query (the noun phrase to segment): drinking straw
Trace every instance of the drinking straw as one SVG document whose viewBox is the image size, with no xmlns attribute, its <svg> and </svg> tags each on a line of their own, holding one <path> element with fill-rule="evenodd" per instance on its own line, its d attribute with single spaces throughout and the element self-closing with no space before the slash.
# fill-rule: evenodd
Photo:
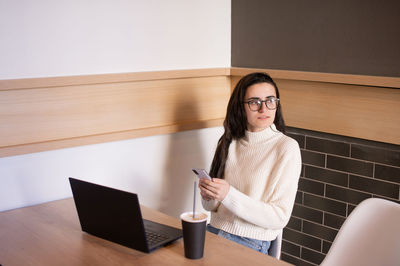
<svg viewBox="0 0 400 266">
<path fill-rule="evenodd" d="M 193 214 L 192 216 L 194 220 L 195 217 L 195 209 L 196 205 L 195 207 L 196 203 L 196 195 L 197 181 L 194 181 L 194 190 L 193 205 Z"/>
</svg>

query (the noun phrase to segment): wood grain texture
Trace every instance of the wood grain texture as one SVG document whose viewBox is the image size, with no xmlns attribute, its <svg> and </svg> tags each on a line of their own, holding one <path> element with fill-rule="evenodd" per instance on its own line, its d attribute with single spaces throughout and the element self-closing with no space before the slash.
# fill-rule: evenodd
<svg viewBox="0 0 400 266">
<path fill-rule="evenodd" d="M 96 143 L 100 140 L 107 141 L 138 136 L 168 133 L 184 130 L 219 125 L 220 120 L 225 116 L 226 105 L 230 95 L 230 85 L 228 76 L 221 76 L 145 80 L 124 82 L 98 83 L 79 85 L 21 89 L 0 90 L 0 150 L 0 155 L 9 155 L 28 152 L 35 150 L 31 145 L 36 145 L 40 151 L 42 147 L 58 147 L 59 142 L 79 145 L 92 143 Z"/>
<path fill-rule="evenodd" d="M 280 91 L 283 112 L 286 124 L 289 126 L 335 134 L 395 144 L 400 144 L 400 89 L 400 78 L 391 78 L 321 73 L 314 73 L 261 69 L 231 68 L 231 85 L 232 89 L 243 75 L 258 71 L 269 73 L 277 84 Z"/>
<path fill-rule="evenodd" d="M 80 226 L 73 200 L 72 198 L 4 212 L 0 212 L 0 256 L 2 265 L 242 265 L 246 266 L 263 265 L 290 265 L 285 262 L 263 254 L 208 232 L 206 234 L 204 257 L 198 260 L 191 260 L 184 257 L 183 238 L 176 241 L 170 245 L 156 250 L 149 254 L 125 247 L 82 232 Z M 142 206 L 142 212 L 144 218 L 179 228 L 181 228 L 181 221 L 146 207 Z"/>
<path fill-rule="evenodd" d="M 361 75 L 345 74 L 323 73 L 316 72 L 296 71 L 285 70 L 267 69 L 243 68 L 231 68 L 231 76 L 243 76 L 252 72 L 260 71 L 261 72 L 266 72 L 274 78 L 293 80 L 306 81 L 326 82 L 343 84 L 362 85 L 379 87 L 400 88 L 400 77 L 389 77 L 375 76 Z"/>
<path fill-rule="evenodd" d="M 400 78 L 393 78 L 261 69 L 239 68 L 183 70 L 62 77 L 13 80 L 0 80 L 0 157 L 64 148 L 82 145 L 169 133 L 222 125 L 231 91 L 242 76 L 255 71 L 267 72 L 276 80 L 281 91 L 283 108 L 286 121 L 289 126 L 396 144 L 400 144 L 400 112 L 399 108 Z"/>
<path fill-rule="evenodd" d="M 126 82 L 173 79 L 184 78 L 202 77 L 225 76 L 229 76 L 230 68 L 206 68 L 204 69 L 171 70 L 163 71 L 137 72 L 129 73 L 122 73 L 102 74 L 92 75 L 70 76 L 47 77 L 35 78 L 16 79 L 0 80 L 0 90 L 27 89 L 49 87 L 54 87 L 78 85 L 82 85 L 106 83 Z"/>
<path fill-rule="evenodd" d="M 338 84 L 317 82 L 299 81 L 276 79 L 277 84 L 280 90 L 284 115 L 287 125 L 295 127 L 330 133 L 371 140 L 396 144 L 400 144 L 400 90 L 392 89 Z"/>
</svg>

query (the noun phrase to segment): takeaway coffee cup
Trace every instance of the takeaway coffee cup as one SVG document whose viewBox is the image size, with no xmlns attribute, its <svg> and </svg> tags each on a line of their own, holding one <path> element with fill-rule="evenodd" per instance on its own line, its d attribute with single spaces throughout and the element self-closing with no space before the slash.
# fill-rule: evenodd
<svg viewBox="0 0 400 266">
<path fill-rule="evenodd" d="M 191 259 L 199 259 L 203 257 L 205 238 L 206 226 L 207 218 L 207 214 L 203 213 L 196 212 L 193 219 L 193 212 L 186 212 L 181 214 L 180 218 L 181 218 L 183 234 L 184 245 L 184 249 L 185 257 Z"/>
</svg>

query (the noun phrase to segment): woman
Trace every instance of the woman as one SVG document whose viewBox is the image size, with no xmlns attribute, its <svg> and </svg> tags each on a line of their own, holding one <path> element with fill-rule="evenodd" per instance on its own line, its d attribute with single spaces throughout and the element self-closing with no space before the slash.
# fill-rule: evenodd
<svg viewBox="0 0 400 266">
<path fill-rule="evenodd" d="M 267 73 L 253 73 L 245 76 L 238 82 L 230 98 L 224 123 L 224 133 L 219 140 L 209 174 L 213 177 L 212 181 L 201 179 L 199 185 L 203 206 L 206 210 L 211 211 L 211 219 L 207 229 L 214 233 L 237 242 L 261 252 L 267 254 L 271 241 L 275 239 L 280 231 L 288 222 L 292 211 L 301 169 L 301 157 L 298 143 L 293 139 L 285 135 L 285 127 L 279 100 L 279 92 L 275 83 Z"/>
</svg>

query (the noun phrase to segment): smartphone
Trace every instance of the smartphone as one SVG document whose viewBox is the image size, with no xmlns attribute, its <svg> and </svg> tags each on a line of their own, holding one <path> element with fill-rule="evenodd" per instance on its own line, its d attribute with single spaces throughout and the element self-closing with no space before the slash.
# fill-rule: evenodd
<svg viewBox="0 0 400 266">
<path fill-rule="evenodd" d="M 206 170 L 197 168 L 193 168 L 192 170 L 198 177 L 199 178 L 205 178 L 211 180 L 213 179 L 209 176 L 209 175 Z"/>
</svg>

